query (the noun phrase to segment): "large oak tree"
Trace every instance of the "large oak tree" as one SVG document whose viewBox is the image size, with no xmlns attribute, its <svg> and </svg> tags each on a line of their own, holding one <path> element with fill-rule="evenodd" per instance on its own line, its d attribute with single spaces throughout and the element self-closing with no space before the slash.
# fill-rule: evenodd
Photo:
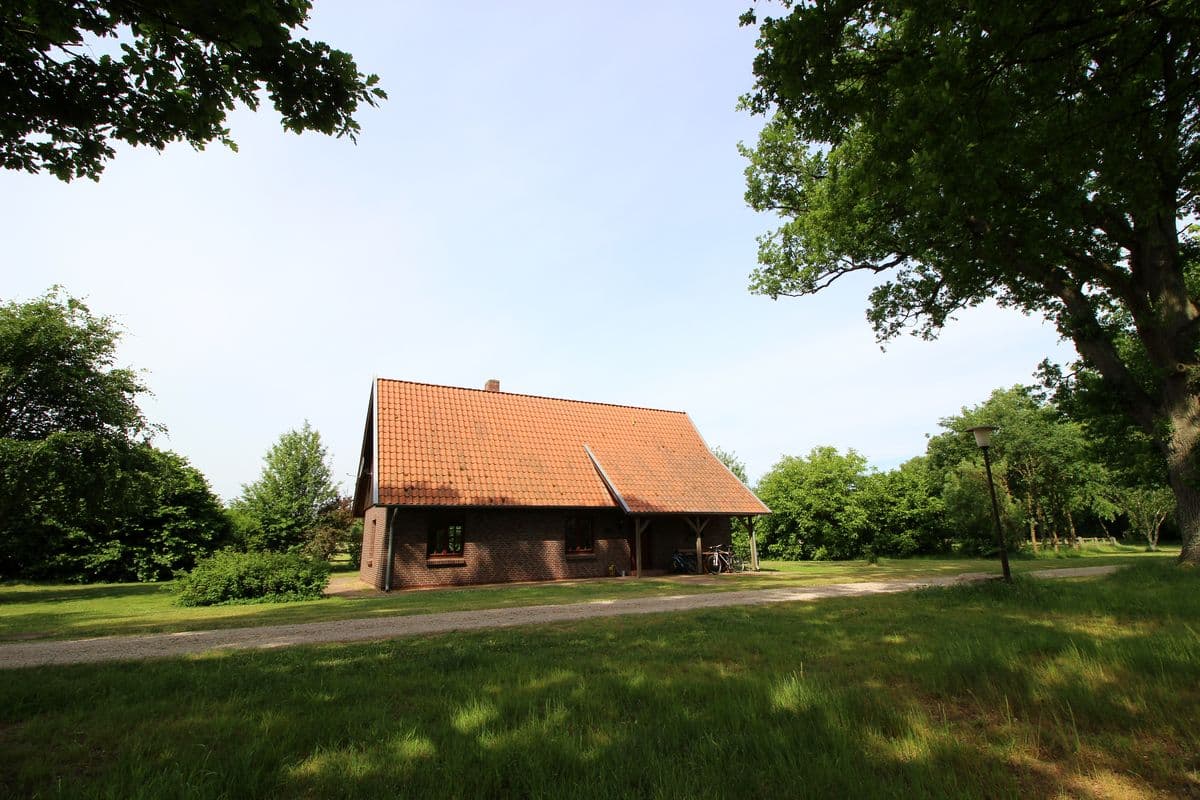
<svg viewBox="0 0 1200 800">
<path fill-rule="evenodd" d="M 375 75 L 363 75 L 350 54 L 293 34 L 303 28 L 313 5 L 307 0 L 5 0 L 0 9 L 0 167 L 37 172 L 45 170 L 64 180 L 85 176 L 96 179 L 114 153 L 113 140 L 162 149 L 170 142 L 185 141 L 200 149 L 214 140 L 234 146 L 224 120 L 238 102 L 256 110 L 264 90 L 288 130 L 352 136 L 360 129 L 353 116 L 361 102 L 372 105 L 385 96 Z"/>
<path fill-rule="evenodd" d="M 1200 12 L 1194 0 L 1069 0 L 1058 2 L 938 3 L 921 0 L 821 0 L 783 4 L 784 16 L 761 20 L 754 90 L 744 99 L 750 110 L 770 117 L 755 148 L 748 148 L 748 200 L 755 209 L 776 211 L 784 222 L 762 240 L 752 290 L 774 297 L 815 294 L 846 274 L 865 271 L 883 276 L 870 296 L 869 318 L 882 339 L 909 327 L 931 337 L 959 310 L 988 300 L 1050 318 L 1073 343 L 1135 423 L 1156 439 L 1166 459 L 1184 542 L 1182 560 L 1200 563 L 1200 356 L 1200 294 L 1187 272 L 1196 244 L 1180 231 L 1196 215 L 1200 145 Z M 1135 374 L 1117 344 L 1123 319 L 1129 319 L 1149 361 L 1149 374 Z"/>
</svg>

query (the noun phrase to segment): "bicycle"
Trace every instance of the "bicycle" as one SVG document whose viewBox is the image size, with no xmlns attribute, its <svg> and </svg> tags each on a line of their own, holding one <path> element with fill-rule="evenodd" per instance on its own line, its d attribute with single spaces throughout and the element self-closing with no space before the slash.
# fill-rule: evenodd
<svg viewBox="0 0 1200 800">
<path fill-rule="evenodd" d="M 741 558 L 733 553 L 732 548 L 727 545 L 716 545 L 710 550 L 705 552 L 705 570 L 711 574 L 718 574 L 722 572 L 740 572 L 745 570 L 745 565 Z"/>
<path fill-rule="evenodd" d="M 672 571 L 677 573 L 692 574 L 696 572 L 696 560 L 694 552 L 684 551 L 676 551 L 672 557 Z"/>
</svg>

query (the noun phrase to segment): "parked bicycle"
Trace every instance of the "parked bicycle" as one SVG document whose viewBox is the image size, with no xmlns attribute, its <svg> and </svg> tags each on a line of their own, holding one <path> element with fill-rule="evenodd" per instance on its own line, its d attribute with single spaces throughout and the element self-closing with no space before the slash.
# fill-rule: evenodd
<svg viewBox="0 0 1200 800">
<path fill-rule="evenodd" d="M 733 552 L 731 547 L 724 545 L 717 545 L 704 553 L 706 571 L 712 574 L 717 574 L 723 572 L 740 572 L 745 571 L 745 562 Z"/>
<path fill-rule="evenodd" d="M 676 550 L 672 557 L 672 571 L 677 573 L 692 574 L 696 572 L 696 560 L 694 552 Z"/>
</svg>

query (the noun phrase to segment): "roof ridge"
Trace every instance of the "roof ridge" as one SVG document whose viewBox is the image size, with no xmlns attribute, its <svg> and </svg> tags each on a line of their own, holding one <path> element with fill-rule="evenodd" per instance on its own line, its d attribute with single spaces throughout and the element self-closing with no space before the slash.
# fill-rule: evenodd
<svg viewBox="0 0 1200 800">
<path fill-rule="evenodd" d="M 493 395 L 497 394 L 570 403 L 666 413 L 687 416 L 685 411 L 598 401 L 581 400 L 524 393 L 508 392 L 500 390 L 494 391 L 482 389 L 399 379 L 378 377 L 374 380 L 435 388 L 452 389 L 458 391 L 465 391 Z"/>
</svg>

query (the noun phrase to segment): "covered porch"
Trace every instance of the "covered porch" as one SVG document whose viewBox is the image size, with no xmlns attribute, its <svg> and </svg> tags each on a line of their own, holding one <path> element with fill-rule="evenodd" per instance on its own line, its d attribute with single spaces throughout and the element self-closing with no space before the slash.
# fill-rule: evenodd
<svg viewBox="0 0 1200 800">
<path fill-rule="evenodd" d="M 743 525 L 748 534 L 750 555 L 748 566 L 751 571 L 758 571 L 759 567 L 754 515 L 701 514 L 629 514 L 631 574 L 635 577 L 661 575 L 672 571 L 671 554 L 680 551 L 694 553 L 694 574 L 705 574 L 706 562 L 716 546 L 732 547 L 731 535 L 735 522 Z"/>
</svg>

